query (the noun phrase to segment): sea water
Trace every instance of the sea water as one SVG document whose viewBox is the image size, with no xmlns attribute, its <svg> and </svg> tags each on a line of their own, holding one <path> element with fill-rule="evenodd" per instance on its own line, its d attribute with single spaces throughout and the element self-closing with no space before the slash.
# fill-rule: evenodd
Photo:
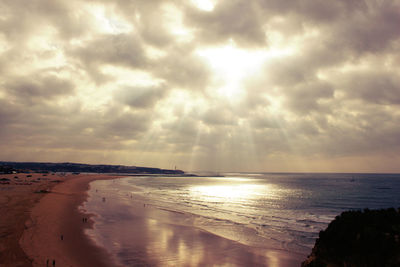
<svg viewBox="0 0 400 267">
<path fill-rule="evenodd" d="M 325 228 L 340 213 L 347 210 L 374 209 L 394 207 L 400 207 L 400 174 L 353 174 L 257 173 L 226 173 L 222 176 L 180 177 L 146 176 L 121 178 L 116 180 L 99 180 L 91 183 L 88 199 L 81 208 L 96 215 L 94 229 L 87 232 L 92 238 L 112 252 L 118 251 L 118 246 L 123 235 L 110 234 L 113 228 L 121 228 L 120 221 L 130 224 L 129 207 L 135 205 L 147 206 L 167 212 L 173 212 L 181 216 L 176 224 L 189 224 L 201 229 L 250 246 L 282 250 L 291 253 L 306 255 L 310 253 L 319 232 Z M 120 253 L 116 258 L 124 256 Z"/>
</svg>

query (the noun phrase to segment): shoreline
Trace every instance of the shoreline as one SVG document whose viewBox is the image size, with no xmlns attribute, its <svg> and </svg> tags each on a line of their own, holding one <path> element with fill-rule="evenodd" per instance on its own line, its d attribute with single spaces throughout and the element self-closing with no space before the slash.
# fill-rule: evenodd
<svg viewBox="0 0 400 267">
<path fill-rule="evenodd" d="M 221 236 L 217 232 L 204 229 L 195 225 L 195 218 L 189 213 L 169 210 L 154 206 L 133 192 L 120 202 L 119 196 L 115 197 L 113 193 L 108 193 L 103 190 L 111 185 L 109 182 L 92 183 L 89 194 L 90 200 L 85 208 L 89 211 L 102 215 L 96 218 L 96 231 L 92 229 L 90 235 L 104 245 L 114 255 L 122 255 L 117 259 L 123 266 L 130 266 L 134 263 L 153 266 L 212 266 L 216 265 L 233 266 L 253 266 L 290 267 L 299 266 L 306 256 L 284 250 L 246 244 Z M 112 226 L 107 223 L 113 221 Z M 119 246 L 109 245 L 115 243 Z M 105 196 L 107 201 L 102 201 Z"/>
<path fill-rule="evenodd" d="M 89 215 L 84 215 L 78 207 L 86 200 L 90 182 L 94 180 L 111 179 L 119 178 L 120 176 L 100 175 L 79 175 L 69 176 L 63 182 L 58 184 L 52 188 L 51 193 L 47 194 L 32 208 L 30 218 L 25 225 L 27 226 L 19 242 L 21 247 L 29 258 L 32 260 L 32 266 L 46 266 L 48 261 L 48 267 L 52 265 L 54 259 L 56 266 L 114 266 L 111 262 L 108 254 L 105 250 L 98 246 L 84 233 L 85 229 L 91 228 L 93 223 Z M 83 217 L 88 217 L 88 223 L 82 221 Z"/>
<path fill-rule="evenodd" d="M 19 241 L 20 246 L 32 263 L 18 266 L 46 266 L 47 260 L 50 267 L 54 259 L 57 266 L 100 266 L 117 266 L 114 258 L 107 250 L 96 243 L 85 231 L 89 228 L 92 232 L 94 221 L 90 212 L 80 208 L 89 196 L 90 182 L 97 180 L 108 180 L 122 178 L 127 176 L 114 176 L 99 174 L 68 175 L 62 182 L 52 187 L 51 193 L 45 195 L 30 209 L 30 218 L 25 223 L 25 228 Z M 178 215 L 149 206 L 144 209 L 141 202 L 134 201 L 135 217 L 131 226 L 134 230 L 134 250 L 138 257 L 132 262 L 156 266 L 166 265 L 164 261 L 173 258 L 176 264 L 195 266 L 193 260 L 202 265 L 225 264 L 236 266 L 250 265 L 255 266 L 281 266 L 287 267 L 298 266 L 300 259 L 283 251 L 271 249 L 267 250 L 245 245 L 210 232 L 200 229 L 193 225 L 181 225 L 175 222 L 180 219 Z M 160 249 L 160 237 L 167 233 L 171 240 Z M 156 249 L 148 252 L 149 244 L 157 244 Z M 83 222 L 84 217 L 88 218 L 87 222 Z M 167 216 L 171 222 L 166 223 Z M 184 259 L 178 259 L 183 255 Z"/>
</svg>

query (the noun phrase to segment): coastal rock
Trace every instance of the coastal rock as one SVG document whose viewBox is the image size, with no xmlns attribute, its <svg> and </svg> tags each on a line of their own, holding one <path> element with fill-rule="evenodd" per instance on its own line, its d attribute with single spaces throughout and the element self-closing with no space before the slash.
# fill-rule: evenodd
<svg viewBox="0 0 400 267">
<path fill-rule="evenodd" d="M 355 211 L 347 211 L 336 217 L 328 226 L 326 230 L 320 232 L 317 240 L 311 254 L 302 264 L 301 267 L 344 266 L 348 267 L 351 266 L 376 266 L 389 267 L 400 266 L 400 209 L 389 208 L 391 209 Z"/>
</svg>

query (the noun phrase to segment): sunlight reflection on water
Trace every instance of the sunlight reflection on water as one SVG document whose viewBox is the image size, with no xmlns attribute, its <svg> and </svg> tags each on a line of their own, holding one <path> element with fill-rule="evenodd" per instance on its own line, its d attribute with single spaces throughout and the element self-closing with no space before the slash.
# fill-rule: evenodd
<svg viewBox="0 0 400 267">
<path fill-rule="evenodd" d="M 253 199 L 261 195 L 267 195 L 270 190 L 270 186 L 266 185 L 254 184 L 236 184 L 232 185 L 230 184 L 222 185 L 210 185 L 194 186 L 190 188 L 190 193 L 193 198 L 199 198 L 208 201 L 222 202 L 231 200 L 232 199 L 238 200 L 239 199 L 243 200 L 249 199 Z"/>
<path fill-rule="evenodd" d="M 194 200 L 201 201 L 205 203 L 218 203 L 245 204 L 251 202 L 255 204 L 257 203 L 261 204 L 262 201 L 280 200 L 292 196 L 299 194 L 298 190 L 285 188 L 278 185 L 264 182 L 261 184 L 259 180 L 250 178 L 242 177 L 239 178 L 235 177 L 225 177 L 221 178 L 214 178 L 206 183 L 196 184 L 189 187 L 189 192 L 188 197 Z M 236 209 L 233 205 L 232 209 Z"/>
</svg>

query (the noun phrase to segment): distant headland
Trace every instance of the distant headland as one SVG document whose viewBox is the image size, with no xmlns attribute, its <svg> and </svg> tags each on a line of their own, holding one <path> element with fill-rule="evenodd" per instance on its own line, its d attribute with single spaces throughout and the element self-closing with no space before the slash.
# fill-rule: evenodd
<svg viewBox="0 0 400 267">
<path fill-rule="evenodd" d="M 63 163 L 37 162 L 12 162 L 0 161 L 0 173 L 28 172 L 59 172 L 82 173 L 104 173 L 127 174 L 149 174 L 172 175 L 183 175 L 186 173 L 184 171 L 180 170 L 163 169 L 150 167 L 126 166 L 122 165 L 107 165 L 101 164 L 97 165 L 76 163 L 71 163 L 67 162 Z"/>
</svg>

